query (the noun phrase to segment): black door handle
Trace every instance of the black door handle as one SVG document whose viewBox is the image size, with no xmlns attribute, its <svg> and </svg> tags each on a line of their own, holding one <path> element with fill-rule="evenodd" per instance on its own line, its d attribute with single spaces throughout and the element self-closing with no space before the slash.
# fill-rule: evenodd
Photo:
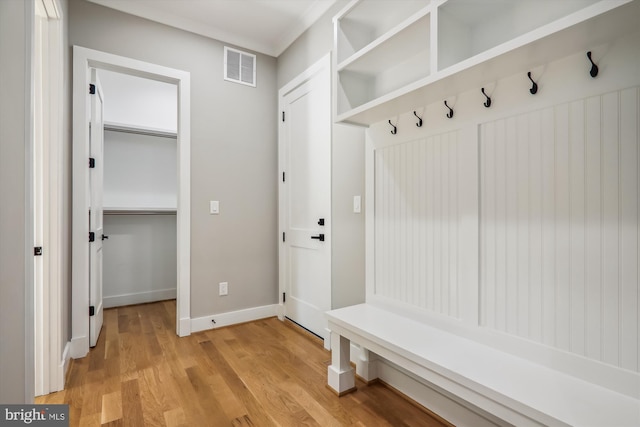
<svg viewBox="0 0 640 427">
<path fill-rule="evenodd" d="M 318 239 L 320 241 L 325 241 L 325 237 L 324 234 L 320 234 L 317 236 L 311 236 L 311 239 Z"/>
<path fill-rule="evenodd" d="M 102 235 L 101 239 L 104 240 L 109 238 L 109 236 L 107 235 L 102 234 Z"/>
</svg>

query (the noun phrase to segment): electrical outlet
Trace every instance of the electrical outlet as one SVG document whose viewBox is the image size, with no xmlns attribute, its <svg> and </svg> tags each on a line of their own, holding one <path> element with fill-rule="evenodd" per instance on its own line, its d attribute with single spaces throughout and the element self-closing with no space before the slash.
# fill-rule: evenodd
<svg viewBox="0 0 640 427">
<path fill-rule="evenodd" d="M 228 295 L 228 282 L 220 282 L 219 285 L 219 294 L 220 296 L 224 296 Z"/>
</svg>

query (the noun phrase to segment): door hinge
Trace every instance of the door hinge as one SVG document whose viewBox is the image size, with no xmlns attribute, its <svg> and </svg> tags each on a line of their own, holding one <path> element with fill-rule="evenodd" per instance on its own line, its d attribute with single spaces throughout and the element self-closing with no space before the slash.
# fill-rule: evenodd
<svg viewBox="0 0 640 427">
<path fill-rule="evenodd" d="M 95 158 L 89 158 L 89 168 L 95 168 Z"/>
<path fill-rule="evenodd" d="M 286 301 L 286 294 L 287 293 L 283 292 L 283 295 L 282 300 L 283 298 L 283 303 L 287 302 Z"/>
<path fill-rule="evenodd" d="M 89 309 L 89 316 L 94 316 L 95 314 L 95 308 L 94 306 L 90 306 Z"/>
<path fill-rule="evenodd" d="M 282 121 L 285 122 L 285 111 L 282 111 Z"/>
<path fill-rule="evenodd" d="M 93 232 L 89 232 L 89 242 L 94 242 L 95 240 L 95 233 Z"/>
<path fill-rule="evenodd" d="M 38 247 L 34 247 L 34 256 L 42 256 L 43 254 L 43 248 L 40 246 L 36 246 Z"/>
<path fill-rule="evenodd" d="M 94 84 L 90 84 L 89 87 L 89 94 L 93 94 L 92 95 L 96 93 L 96 89 Z"/>
<path fill-rule="evenodd" d="M 286 240 L 286 234 L 284 231 L 282 234 L 282 241 L 285 242 Z"/>
<path fill-rule="evenodd" d="M 285 182 L 285 173 L 283 170 L 282 175 L 282 182 Z"/>
</svg>

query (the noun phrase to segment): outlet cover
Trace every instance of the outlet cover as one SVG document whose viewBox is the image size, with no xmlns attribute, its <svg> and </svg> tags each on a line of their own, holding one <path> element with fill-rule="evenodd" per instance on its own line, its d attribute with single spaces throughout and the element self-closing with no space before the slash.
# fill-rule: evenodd
<svg viewBox="0 0 640 427">
<path fill-rule="evenodd" d="M 219 294 L 220 296 L 224 296 L 228 295 L 228 282 L 220 282 L 219 285 Z"/>
</svg>

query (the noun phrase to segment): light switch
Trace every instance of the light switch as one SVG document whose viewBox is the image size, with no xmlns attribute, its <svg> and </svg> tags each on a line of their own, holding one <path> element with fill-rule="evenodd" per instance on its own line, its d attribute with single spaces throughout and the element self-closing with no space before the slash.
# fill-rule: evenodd
<svg viewBox="0 0 640 427">
<path fill-rule="evenodd" d="M 353 197 L 353 213 L 361 213 L 361 196 L 359 195 Z"/>
<path fill-rule="evenodd" d="M 219 214 L 219 201 L 210 201 L 210 214 Z"/>
</svg>

